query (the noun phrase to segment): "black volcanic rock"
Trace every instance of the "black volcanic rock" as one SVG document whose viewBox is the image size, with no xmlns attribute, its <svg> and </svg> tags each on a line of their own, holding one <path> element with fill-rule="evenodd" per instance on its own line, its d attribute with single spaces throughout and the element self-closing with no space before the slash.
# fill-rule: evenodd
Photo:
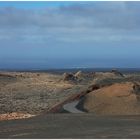
<svg viewBox="0 0 140 140">
<path fill-rule="evenodd" d="M 64 73 L 63 76 L 63 81 L 75 81 L 76 79 L 74 75 L 70 73 Z"/>
<path fill-rule="evenodd" d="M 122 73 L 115 69 L 112 69 L 112 71 L 110 71 L 116 75 L 123 77 L 125 76 L 122 74 Z"/>
<path fill-rule="evenodd" d="M 140 84 L 139 84 L 135 82 L 133 86 L 133 91 L 135 95 L 136 93 L 137 100 L 140 101 Z"/>
</svg>

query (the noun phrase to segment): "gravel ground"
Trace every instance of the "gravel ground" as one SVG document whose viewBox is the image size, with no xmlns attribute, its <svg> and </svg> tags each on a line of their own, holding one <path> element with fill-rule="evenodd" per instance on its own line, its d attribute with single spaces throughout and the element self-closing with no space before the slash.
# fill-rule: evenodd
<svg viewBox="0 0 140 140">
<path fill-rule="evenodd" d="M 68 138 L 81 138 L 79 139 L 86 138 L 102 138 L 107 139 L 112 138 L 112 139 L 116 138 L 118 139 L 120 138 L 125 139 L 136 138 L 140 138 L 140 116 L 122 116 L 108 117 L 110 116 L 102 117 L 97 117 L 93 114 L 87 113 L 89 114 L 68 114 L 62 113 L 60 114 L 48 114 L 40 116 L 27 119 L 19 120 L 1 121 L 0 124 L 0 138 L 51 138 L 55 138 L 53 139 L 59 138 L 63 139 Z"/>
<path fill-rule="evenodd" d="M 20 73 L 16 72 L 18 73 L 13 73 L 4 74 L 4 76 L 0 76 L 0 114 L 10 113 L 15 112 L 19 112 L 33 114 L 40 114 L 40 113 L 48 110 L 53 106 L 61 102 L 72 95 L 79 92 L 83 88 L 79 87 L 82 85 L 78 85 L 71 83 L 62 81 L 62 75 L 55 75 L 44 73 Z M 13 76 L 9 77 L 8 76 L 10 75 L 9 74 Z"/>
</svg>

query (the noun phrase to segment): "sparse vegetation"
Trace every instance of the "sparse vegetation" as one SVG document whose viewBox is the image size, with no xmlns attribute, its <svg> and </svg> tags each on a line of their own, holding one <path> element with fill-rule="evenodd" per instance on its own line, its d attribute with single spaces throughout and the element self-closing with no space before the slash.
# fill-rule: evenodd
<svg viewBox="0 0 140 140">
<path fill-rule="evenodd" d="M 0 109 L 1 107 L 0 113 L 2 114 L 4 113 L 21 112 L 33 114 L 38 114 L 46 111 L 53 107 L 55 105 L 60 103 L 73 95 L 75 95 L 78 93 L 87 93 L 87 94 L 93 91 L 94 90 L 101 88 L 105 86 L 109 86 L 115 83 L 134 82 L 140 82 L 140 75 L 124 75 L 123 77 L 113 73 L 115 72 L 110 72 L 102 73 L 104 72 L 84 73 L 80 71 L 76 73 L 65 73 L 62 75 L 56 74 L 58 75 L 52 74 L 43 73 L 19 72 L 10 72 L 2 74 L 0 74 Z"/>
</svg>

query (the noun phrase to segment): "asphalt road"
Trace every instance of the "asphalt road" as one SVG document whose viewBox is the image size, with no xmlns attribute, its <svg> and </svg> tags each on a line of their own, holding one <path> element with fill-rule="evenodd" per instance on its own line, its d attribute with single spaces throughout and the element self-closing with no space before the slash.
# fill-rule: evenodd
<svg viewBox="0 0 140 140">
<path fill-rule="evenodd" d="M 63 104 L 63 109 L 70 113 L 84 113 L 84 112 L 76 108 L 77 104 L 78 106 L 79 100 L 77 100 L 72 102 L 71 102 L 64 105 Z"/>
<path fill-rule="evenodd" d="M 36 117 L 27 119 L 20 120 L 2 121 L 0 123 L 0 138 L 140 138 L 140 116 L 131 116 L 103 117 L 98 117 L 88 113 L 77 114 L 65 113 L 57 114 L 49 114 Z"/>
</svg>

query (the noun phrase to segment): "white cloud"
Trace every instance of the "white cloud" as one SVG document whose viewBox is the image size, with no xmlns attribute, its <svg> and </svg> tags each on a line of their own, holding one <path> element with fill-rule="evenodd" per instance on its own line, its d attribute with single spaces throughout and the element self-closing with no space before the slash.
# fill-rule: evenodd
<svg viewBox="0 0 140 140">
<path fill-rule="evenodd" d="M 12 8 L 0 8 L 0 40 L 13 40 L 22 42 L 44 43 L 48 41 L 49 38 L 51 41 L 70 42 L 83 42 L 87 41 L 94 42 L 94 41 L 98 42 L 121 41 L 139 41 L 140 32 L 139 33 L 136 31 L 140 31 L 140 18 L 139 15 L 140 9 L 135 10 L 135 4 L 131 8 L 131 3 L 123 2 L 91 2 L 91 4 L 85 5 L 81 5 L 79 4 L 73 5 L 47 9 L 37 9 L 27 10 Z"/>
</svg>

